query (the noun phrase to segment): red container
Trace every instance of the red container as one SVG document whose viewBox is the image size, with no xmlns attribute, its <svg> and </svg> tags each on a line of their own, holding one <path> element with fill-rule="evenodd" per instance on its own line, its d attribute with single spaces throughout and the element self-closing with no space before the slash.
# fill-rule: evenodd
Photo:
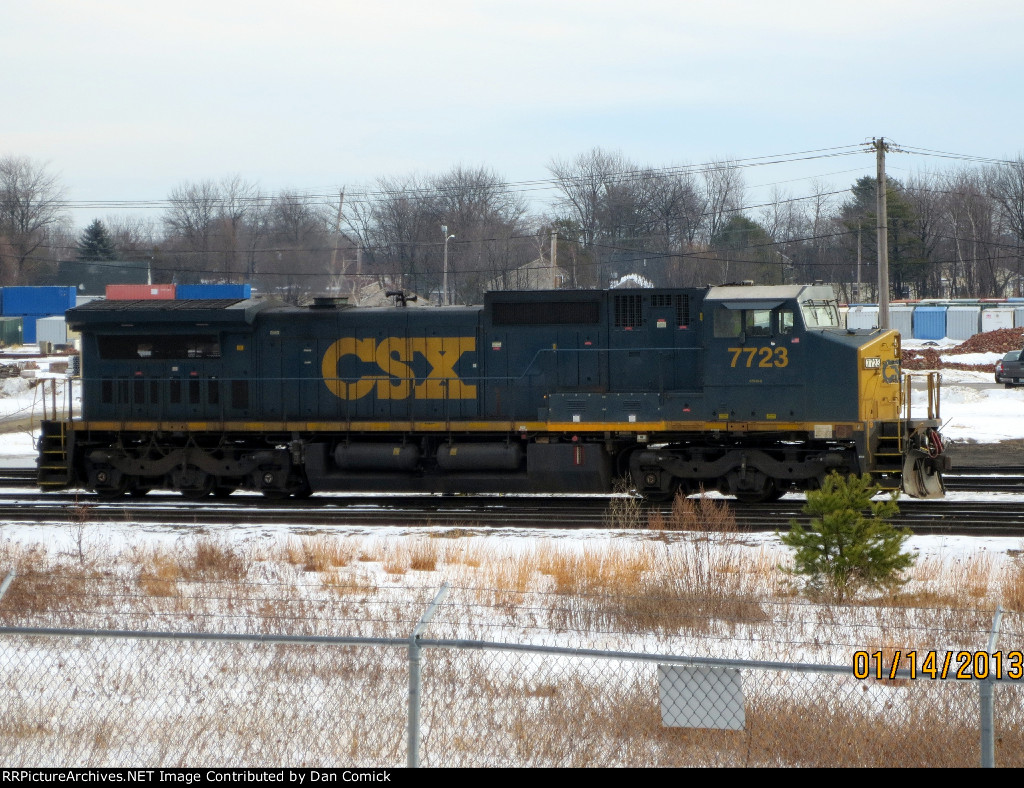
<svg viewBox="0 0 1024 788">
<path fill-rule="evenodd" d="M 137 284 L 108 284 L 106 288 L 106 298 L 110 300 L 174 300 L 176 296 L 176 284 L 155 284 L 151 285 Z"/>
</svg>

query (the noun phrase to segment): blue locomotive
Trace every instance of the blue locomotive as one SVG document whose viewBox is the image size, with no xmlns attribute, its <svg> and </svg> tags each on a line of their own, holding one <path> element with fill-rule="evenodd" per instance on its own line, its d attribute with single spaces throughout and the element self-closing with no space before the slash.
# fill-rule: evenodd
<svg viewBox="0 0 1024 788">
<path fill-rule="evenodd" d="M 464 492 L 501 491 L 604 492 L 623 476 L 648 499 L 668 499 L 678 491 L 719 490 L 750 502 L 775 499 L 790 489 L 815 488 L 829 471 L 871 473 L 884 485 L 918 497 L 940 497 L 945 458 L 939 433 L 937 376 L 928 377 L 928 413 L 911 418 L 908 381 L 901 371 L 898 332 L 841 328 L 837 300 L 829 287 L 732 285 L 699 289 L 491 292 L 480 306 L 442 308 L 393 306 L 364 309 L 324 298 L 303 309 L 268 300 L 96 301 L 68 311 L 67 321 L 82 337 L 82 416 L 43 424 L 39 445 L 39 484 L 45 489 L 83 487 L 108 497 L 170 488 L 187 496 L 226 495 L 239 488 L 298 498 L 320 490 Z"/>
</svg>

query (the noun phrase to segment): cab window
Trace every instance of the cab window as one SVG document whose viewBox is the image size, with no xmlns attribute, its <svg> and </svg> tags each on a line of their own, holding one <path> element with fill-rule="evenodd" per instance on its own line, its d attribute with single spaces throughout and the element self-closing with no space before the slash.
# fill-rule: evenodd
<svg viewBox="0 0 1024 788">
<path fill-rule="evenodd" d="M 821 327 L 840 327 L 838 308 L 836 302 L 827 300 L 819 301 L 809 300 L 801 303 L 801 310 L 806 328 Z"/>
<path fill-rule="evenodd" d="M 743 318 L 743 313 L 738 310 L 732 310 L 722 307 L 716 310 L 714 318 L 714 338 L 733 338 L 738 337 L 742 334 Z"/>
<path fill-rule="evenodd" d="M 771 318 L 772 314 L 771 310 L 745 310 L 745 333 L 749 336 L 772 336 L 772 331 Z"/>
</svg>

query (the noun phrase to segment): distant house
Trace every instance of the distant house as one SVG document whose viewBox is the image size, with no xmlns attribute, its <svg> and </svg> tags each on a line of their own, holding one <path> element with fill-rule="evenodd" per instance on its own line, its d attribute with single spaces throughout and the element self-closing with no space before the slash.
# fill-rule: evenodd
<svg viewBox="0 0 1024 788">
<path fill-rule="evenodd" d="M 542 290 L 563 288 L 568 280 L 568 275 L 566 271 L 558 266 L 552 267 L 547 259 L 541 257 L 515 269 L 501 273 L 500 275 L 486 282 L 484 286 L 484 291 L 523 290 Z"/>
</svg>

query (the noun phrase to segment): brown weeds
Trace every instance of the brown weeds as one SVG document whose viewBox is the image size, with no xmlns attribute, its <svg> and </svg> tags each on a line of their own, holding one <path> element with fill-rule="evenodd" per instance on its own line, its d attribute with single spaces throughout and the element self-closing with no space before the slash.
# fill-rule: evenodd
<svg viewBox="0 0 1024 788">
<path fill-rule="evenodd" d="M 998 577 L 998 592 L 1003 608 L 1024 613 L 1024 557 L 1018 554 L 1004 566 Z"/>
<path fill-rule="evenodd" d="M 290 539 L 286 544 L 283 551 L 284 559 L 293 566 L 300 566 L 305 572 L 324 572 L 336 567 L 348 566 L 354 559 L 358 551 L 358 540 L 318 537 L 313 538 Z"/>
</svg>

